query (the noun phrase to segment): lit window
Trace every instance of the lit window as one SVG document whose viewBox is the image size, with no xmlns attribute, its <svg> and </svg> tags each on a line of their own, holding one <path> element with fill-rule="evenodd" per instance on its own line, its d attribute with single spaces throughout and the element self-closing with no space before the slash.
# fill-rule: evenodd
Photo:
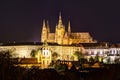
<svg viewBox="0 0 120 80">
<path fill-rule="evenodd" d="M 49 64 L 49 61 L 47 59 L 47 64 Z"/>
<path fill-rule="evenodd" d="M 110 53 L 112 53 L 112 50 L 110 50 Z"/>
<path fill-rule="evenodd" d="M 44 61 L 43 59 L 43 63 L 44 65 Z"/>
<path fill-rule="evenodd" d="M 45 56 L 45 51 L 44 54 Z"/>
<path fill-rule="evenodd" d="M 113 50 L 113 53 L 115 53 L 115 50 Z"/>
</svg>

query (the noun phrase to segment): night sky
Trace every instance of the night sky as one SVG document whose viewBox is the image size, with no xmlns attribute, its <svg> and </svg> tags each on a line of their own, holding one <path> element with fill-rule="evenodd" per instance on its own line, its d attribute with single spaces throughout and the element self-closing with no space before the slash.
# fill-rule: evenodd
<svg viewBox="0 0 120 80">
<path fill-rule="evenodd" d="M 39 1 L 33 0 L 2 0 L 4 1 L 0 1 L 0 42 L 10 42 L 14 41 L 19 42 L 31 42 L 35 41 L 39 42 L 40 40 L 42 24 L 43 19 L 45 19 L 49 21 L 51 32 L 54 32 L 55 30 L 55 26 L 58 21 L 59 12 L 61 12 L 62 16 L 63 23 L 66 27 L 67 26 L 69 19 L 71 22 L 71 28 L 72 32 L 89 32 L 94 39 L 99 41 L 100 42 L 108 41 L 109 42 L 116 43 L 120 42 L 120 2 L 113 0 L 112 1 L 106 0 L 100 1 L 102 0 L 93 0 L 95 1 L 90 0 L 86 1 L 87 0 L 37 0 Z"/>
</svg>

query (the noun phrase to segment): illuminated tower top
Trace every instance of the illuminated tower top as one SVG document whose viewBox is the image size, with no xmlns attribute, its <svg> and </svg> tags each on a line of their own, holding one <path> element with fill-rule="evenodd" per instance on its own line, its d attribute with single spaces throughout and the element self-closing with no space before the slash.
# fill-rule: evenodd
<svg viewBox="0 0 120 80">
<path fill-rule="evenodd" d="M 59 14 L 59 18 L 58 25 L 63 25 L 62 22 L 61 11 Z"/>
<path fill-rule="evenodd" d="M 47 40 L 48 34 L 48 30 L 45 23 L 45 20 L 43 20 L 43 24 L 41 37 L 41 42 L 43 42 Z"/>
<path fill-rule="evenodd" d="M 47 21 L 47 25 L 48 33 L 50 33 L 50 29 L 48 19 Z"/>
<path fill-rule="evenodd" d="M 68 33 L 71 33 L 70 21 L 68 23 Z"/>
</svg>

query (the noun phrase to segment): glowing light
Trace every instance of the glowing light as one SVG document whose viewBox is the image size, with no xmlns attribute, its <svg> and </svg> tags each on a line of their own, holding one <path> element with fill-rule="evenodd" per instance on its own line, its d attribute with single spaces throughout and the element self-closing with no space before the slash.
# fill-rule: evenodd
<svg viewBox="0 0 120 80">
<path fill-rule="evenodd" d="M 50 57 L 50 53 L 49 50 L 43 50 L 43 56 L 46 57 Z"/>
</svg>

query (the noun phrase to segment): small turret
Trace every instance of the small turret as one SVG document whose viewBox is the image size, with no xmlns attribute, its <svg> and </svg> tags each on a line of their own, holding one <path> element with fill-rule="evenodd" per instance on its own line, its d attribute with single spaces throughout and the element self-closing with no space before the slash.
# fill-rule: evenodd
<svg viewBox="0 0 120 80">
<path fill-rule="evenodd" d="M 71 31 L 70 20 L 68 23 L 68 33 L 71 33 Z"/>
<path fill-rule="evenodd" d="M 65 32 L 65 27 L 62 22 L 62 19 L 61 14 L 60 12 L 59 17 L 58 25 L 56 25 L 55 38 L 55 42 L 59 44 L 62 44 L 63 43 L 63 39 Z"/>
</svg>

